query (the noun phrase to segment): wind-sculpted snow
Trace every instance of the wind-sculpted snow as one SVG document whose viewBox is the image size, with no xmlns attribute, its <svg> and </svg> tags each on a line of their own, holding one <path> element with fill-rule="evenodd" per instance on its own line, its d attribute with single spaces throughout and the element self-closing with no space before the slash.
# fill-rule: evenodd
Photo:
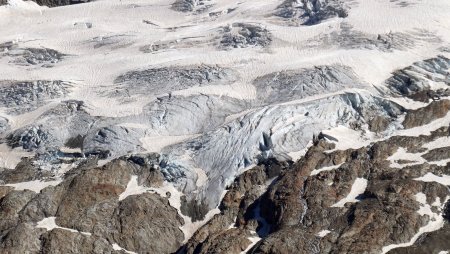
<svg viewBox="0 0 450 254">
<path fill-rule="evenodd" d="M 401 95 L 411 97 L 420 100 L 437 99 L 442 96 L 450 96 L 450 59 L 444 56 L 440 55 L 437 57 L 414 63 L 413 65 L 397 71 L 393 73 L 393 76 L 386 81 L 389 88 L 394 92 Z"/>
<path fill-rule="evenodd" d="M 339 0 L 285 0 L 279 7 L 278 5 L 275 15 L 287 20 L 290 24 L 297 25 L 315 25 L 320 23 L 328 19 L 337 17 L 344 18 L 348 16 L 348 5 L 345 1 Z"/>
<path fill-rule="evenodd" d="M 10 114 L 19 114 L 33 110 L 45 104 L 49 100 L 57 98 L 63 98 L 68 94 L 68 90 L 70 86 L 68 83 L 61 81 L 51 81 L 40 80 L 36 81 L 0 81 L 0 107 L 5 107 Z"/>
<path fill-rule="evenodd" d="M 195 87 L 214 85 L 227 85 L 237 80 L 237 74 L 232 70 L 216 66 L 200 65 L 200 66 L 170 67 L 154 68 L 143 70 L 131 71 L 119 76 L 115 79 L 115 83 L 118 85 L 115 91 L 110 92 L 110 96 L 118 96 L 123 97 L 142 94 L 149 95 L 161 95 L 170 93 L 174 91 Z"/>
</svg>

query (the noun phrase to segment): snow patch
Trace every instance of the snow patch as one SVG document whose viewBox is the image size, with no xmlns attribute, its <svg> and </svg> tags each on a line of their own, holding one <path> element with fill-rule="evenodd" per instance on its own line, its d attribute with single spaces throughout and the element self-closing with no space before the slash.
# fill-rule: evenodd
<svg viewBox="0 0 450 254">
<path fill-rule="evenodd" d="M 423 147 L 428 149 L 430 150 L 439 148 L 446 147 L 450 145 L 450 136 L 445 136 L 447 137 L 441 137 L 434 140 L 430 142 L 423 145 Z"/>
<path fill-rule="evenodd" d="M 49 186 L 55 186 L 59 184 L 63 180 L 59 179 L 58 180 L 48 181 L 44 181 L 38 180 L 23 182 L 11 184 L 1 185 L 3 186 L 7 186 L 14 187 L 15 190 L 20 190 L 18 191 L 25 190 L 30 190 L 35 192 L 38 193 L 43 189 Z"/>
<path fill-rule="evenodd" d="M 354 203 L 360 201 L 356 198 L 360 195 L 364 193 L 367 187 L 368 182 L 367 179 L 361 178 L 357 178 L 353 184 L 350 192 L 347 196 L 335 204 L 332 205 L 332 207 L 344 207 L 344 205 L 348 202 Z"/>
<path fill-rule="evenodd" d="M 138 185 L 138 176 L 136 175 L 132 175 L 130 180 L 124 192 L 119 195 L 119 201 L 123 200 L 124 199 L 129 196 L 134 195 L 138 195 L 146 192 L 150 190 L 150 188 L 144 186 Z"/>
<path fill-rule="evenodd" d="M 47 230 L 48 231 L 50 231 L 56 228 L 66 230 L 75 233 L 80 233 L 87 236 L 91 236 L 91 233 L 87 232 L 83 232 L 68 228 L 62 227 L 57 226 L 56 222 L 55 221 L 56 217 L 47 217 L 38 222 L 37 223 L 36 228 L 43 228 Z"/>
<path fill-rule="evenodd" d="M 330 171 L 336 169 L 337 169 L 345 163 L 341 163 L 341 164 L 331 166 L 323 167 L 318 169 L 314 169 L 311 173 L 310 175 L 312 176 L 324 171 Z"/>
<path fill-rule="evenodd" d="M 112 244 L 113 250 L 121 251 L 119 250 L 121 250 L 129 254 L 138 254 L 135 252 L 129 251 L 123 248 L 116 243 L 114 243 Z"/>
<path fill-rule="evenodd" d="M 401 147 L 399 147 L 397 151 L 394 154 L 387 158 L 390 162 L 391 162 L 390 167 L 397 168 L 402 168 L 406 166 L 410 166 L 419 164 L 423 164 L 427 161 L 420 156 L 426 153 L 408 153 L 405 148 Z M 399 160 L 403 160 L 412 161 L 407 163 L 401 164 L 398 163 Z"/>
<path fill-rule="evenodd" d="M 430 182 L 435 182 L 444 185 L 449 186 L 450 184 L 450 176 L 448 175 L 446 175 L 438 176 L 430 172 L 423 176 L 418 178 L 413 179 L 417 181 Z"/>
<path fill-rule="evenodd" d="M 322 238 L 329 234 L 330 233 L 332 232 L 328 230 L 323 230 L 319 232 L 315 235 L 317 236 L 321 238 Z"/>
<path fill-rule="evenodd" d="M 363 136 L 362 132 L 354 130 L 344 126 L 340 125 L 336 127 L 328 130 L 322 131 L 322 133 L 336 139 L 338 141 L 330 140 L 337 146 L 332 151 L 338 150 L 357 149 L 368 145 L 372 142 L 372 137 L 367 137 Z"/>
<path fill-rule="evenodd" d="M 245 254 L 257 243 L 261 240 L 261 238 L 256 236 L 251 236 L 253 237 L 248 237 L 248 238 L 251 242 L 251 244 L 243 251 L 239 253 L 241 254 Z"/>
</svg>

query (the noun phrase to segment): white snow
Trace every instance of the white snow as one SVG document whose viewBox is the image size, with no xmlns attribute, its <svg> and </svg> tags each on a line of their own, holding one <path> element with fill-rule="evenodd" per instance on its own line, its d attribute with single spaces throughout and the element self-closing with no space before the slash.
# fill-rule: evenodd
<svg viewBox="0 0 450 254">
<path fill-rule="evenodd" d="M 49 186 L 55 186 L 59 184 L 63 180 L 59 179 L 58 180 L 48 181 L 44 181 L 38 180 L 23 182 L 11 184 L 6 184 L 1 186 L 7 186 L 14 187 L 15 190 L 30 190 L 35 192 L 38 193 L 43 189 Z"/>
<path fill-rule="evenodd" d="M 28 152 L 22 149 L 23 148 L 18 148 L 12 149 L 8 147 L 6 143 L 2 143 L 4 144 L 0 144 L 0 167 L 2 167 L 12 169 L 16 167 L 23 157 L 32 157 L 33 153 Z"/>
<path fill-rule="evenodd" d="M 119 250 L 121 250 L 129 254 L 138 254 L 135 252 L 129 251 L 123 248 L 116 243 L 114 243 L 112 244 L 113 250 L 121 251 Z"/>
<path fill-rule="evenodd" d="M 323 167 L 318 169 L 314 169 L 311 173 L 310 175 L 313 176 L 311 175 L 316 175 L 321 172 L 326 171 L 330 171 L 336 169 L 337 169 L 345 163 L 341 163 L 341 164 L 331 166 Z"/>
<path fill-rule="evenodd" d="M 446 136 L 444 137 L 440 137 L 430 142 L 423 145 L 423 147 L 428 149 L 430 150 L 439 148 L 446 147 L 450 146 L 450 136 Z"/>
<path fill-rule="evenodd" d="M 429 172 L 423 176 L 418 178 L 413 179 L 417 181 L 430 182 L 435 182 L 443 185 L 450 186 L 450 176 L 448 175 L 437 176 L 434 174 Z"/>
<path fill-rule="evenodd" d="M 138 176 L 136 175 L 132 175 L 130 180 L 124 192 L 119 195 L 119 201 L 123 200 L 124 199 L 129 196 L 134 195 L 138 195 L 146 192 L 150 190 L 150 188 L 144 186 L 138 185 Z"/>
<path fill-rule="evenodd" d="M 348 202 L 354 203 L 359 201 L 360 200 L 356 199 L 359 195 L 363 194 L 366 189 L 368 183 L 367 179 L 361 178 L 357 178 L 353 184 L 350 192 L 347 196 L 335 204 L 332 205 L 332 207 L 344 207 L 344 205 Z"/>
<path fill-rule="evenodd" d="M 241 254 L 245 254 L 257 243 L 261 240 L 261 238 L 257 236 L 252 236 L 247 238 L 251 241 L 251 244 L 243 251 L 239 253 Z"/>
<path fill-rule="evenodd" d="M 316 234 L 316 235 L 321 238 L 322 238 L 329 234 L 330 233 L 332 232 L 328 230 L 323 230 L 319 232 Z"/>
<path fill-rule="evenodd" d="M 416 199 L 421 205 L 417 212 L 422 216 L 429 216 L 429 221 L 426 225 L 421 227 L 417 233 L 411 238 L 409 242 L 397 244 L 393 244 L 386 246 L 382 247 L 382 254 L 384 254 L 395 248 L 406 247 L 413 245 L 415 242 L 422 234 L 438 230 L 444 226 L 444 219 L 441 213 L 435 213 L 431 210 L 431 206 L 427 203 L 426 199 L 426 195 L 420 192 L 415 195 Z M 440 212 L 442 209 L 442 205 L 439 210 Z"/>
<path fill-rule="evenodd" d="M 408 153 L 405 148 L 401 147 L 399 147 L 397 151 L 394 154 L 387 158 L 390 162 L 391 162 L 390 167 L 397 168 L 402 168 L 406 166 L 416 165 L 418 164 L 422 164 L 426 162 L 427 161 L 420 156 L 426 153 Z M 400 164 L 397 162 L 400 160 L 404 160 L 411 161 L 411 162 Z"/>
<path fill-rule="evenodd" d="M 360 132 L 341 125 L 337 126 L 337 127 L 322 131 L 322 133 L 330 136 L 338 140 L 338 141 L 331 140 L 336 146 L 333 151 L 338 150 L 357 149 L 369 145 L 373 140 L 373 139 L 365 136 Z"/>
<path fill-rule="evenodd" d="M 180 143 L 188 139 L 194 138 L 200 136 L 197 134 L 192 134 L 194 135 L 190 135 L 168 136 L 158 136 L 144 137 L 139 140 L 142 142 L 144 148 L 149 152 L 161 152 L 162 149 L 168 146 L 175 144 Z"/>
<path fill-rule="evenodd" d="M 62 227 L 57 226 L 55 221 L 56 217 L 47 217 L 37 223 L 36 228 L 44 228 L 48 231 L 50 231 L 56 228 L 66 230 L 75 233 L 80 233 L 87 236 L 91 236 L 91 233 L 87 232 L 83 232 L 68 228 Z"/>
</svg>

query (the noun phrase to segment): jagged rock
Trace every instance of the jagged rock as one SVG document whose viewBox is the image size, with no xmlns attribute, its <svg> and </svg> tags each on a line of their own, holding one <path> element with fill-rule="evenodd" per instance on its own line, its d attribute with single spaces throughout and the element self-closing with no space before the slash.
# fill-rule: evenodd
<svg viewBox="0 0 450 254">
<path fill-rule="evenodd" d="M 10 230 L 3 236 L 1 240 L 0 247 L 4 253 L 25 253 L 36 254 L 40 253 L 40 247 L 41 243 L 38 236 L 42 233 L 43 229 L 35 229 L 34 226 L 28 223 L 20 223 Z"/>
<path fill-rule="evenodd" d="M 229 254 L 240 253 L 246 249 L 250 245 L 251 241 L 247 238 L 248 232 L 242 229 L 229 229 L 224 231 L 217 235 L 210 235 L 195 251 L 195 253 L 220 253 Z"/>
<path fill-rule="evenodd" d="M 369 127 L 369 130 L 373 132 L 381 132 L 385 131 L 388 127 L 390 123 L 390 121 L 387 117 L 379 116 L 375 116 L 374 118 L 370 119 L 368 123 Z"/>
<path fill-rule="evenodd" d="M 167 94 L 171 92 L 197 86 L 218 85 L 230 84 L 236 80 L 236 73 L 232 70 L 216 66 L 201 65 L 199 66 L 192 66 L 170 67 L 154 68 L 145 70 L 131 71 L 120 76 L 115 79 L 115 83 L 119 85 L 115 91 L 110 93 L 113 96 L 128 96 L 138 94 Z"/>
<path fill-rule="evenodd" d="M 64 194 L 64 198 L 59 205 L 56 215 L 56 221 L 58 225 L 69 228 L 73 228 L 83 232 L 103 232 L 109 220 L 112 216 L 120 194 L 125 190 L 128 183 L 131 178 L 131 166 L 127 165 L 124 161 L 119 160 L 108 164 L 101 168 L 88 169 L 81 172 L 72 179 L 69 187 Z"/>
<path fill-rule="evenodd" d="M 287 20 L 293 24 L 310 25 L 314 25 L 322 22 L 328 19 L 336 17 L 343 18 L 347 17 L 349 8 L 344 1 L 338 0 L 285 0 L 281 5 L 276 8 L 275 15 L 282 18 Z"/>
<path fill-rule="evenodd" d="M 63 59 L 65 55 L 55 50 L 47 48 L 20 48 L 14 49 L 12 48 L 5 54 L 13 58 L 13 63 L 19 65 L 40 65 L 43 67 L 52 67 L 52 65 L 57 63 Z"/>
<path fill-rule="evenodd" d="M 183 224 L 182 218 L 177 214 L 177 210 L 169 205 L 168 201 L 156 194 L 148 193 L 138 196 L 131 196 L 124 199 L 115 210 L 113 216 L 115 225 L 115 229 L 112 233 L 112 238 L 122 247 L 128 250 L 134 251 L 138 253 L 172 253 L 176 251 L 181 244 L 184 238 L 182 231 L 178 228 Z"/>
<path fill-rule="evenodd" d="M 216 215 L 204 226 L 199 229 L 193 236 L 179 251 L 179 253 L 203 253 L 220 252 L 225 251 L 224 246 L 233 246 L 228 249 L 234 253 L 238 253 L 245 249 L 251 243 L 246 239 L 251 236 L 251 231 L 255 231 L 259 222 L 255 221 L 253 210 L 261 193 L 268 181 L 277 177 L 288 165 L 288 163 L 281 163 L 275 160 L 270 160 L 245 172 L 236 179 L 225 195 L 220 206 L 221 214 Z M 230 224 L 235 226 L 235 229 L 230 229 Z M 251 225 L 256 222 L 256 226 Z"/>
<path fill-rule="evenodd" d="M 106 240 L 102 238 L 98 238 L 93 236 L 87 236 L 82 234 L 76 233 L 61 229 L 53 229 L 53 230 L 42 235 L 41 239 L 42 242 L 41 253 L 53 253 L 57 254 L 76 253 L 119 253 L 113 249 L 112 245 Z"/>
<path fill-rule="evenodd" d="M 450 100 L 442 100 L 438 101 L 435 101 L 426 106 L 426 107 L 408 111 L 402 124 L 407 129 L 415 127 L 424 125 L 432 122 L 432 121 L 446 116 L 450 109 Z"/>
<path fill-rule="evenodd" d="M 210 5 L 212 4 L 207 4 L 212 0 L 176 0 L 172 5 L 172 9 L 182 12 L 191 12 L 196 11 L 194 12 L 200 13 L 205 11 L 212 6 Z"/>
<path fill-rule="evenodd" d="M 220 48 L 228 49 L 233 48 L 243 48 L 251 46 L 256 46 L 265 47 L 269 46 L 272 40 L 270 32 L 265 28 L 261 27 L 260 25 L 256 25 L 244 23 L 234 23 L 226 27 L 223 27 L 221 33 L 223 34 L 220 43 Z"/>
<path fill-rule="evenodd" d="M 15 114 L 19 114 L 31 111 L 43 105 L 44 102 L 51 99 L 61 98 L 67 95 L 69 85 L 62 81 L 49 81 L 40 80 L 36 81 L 0 81 L 0 106 L 7 107 L 9 112 Z"/>
<path fill-rule="evenodd" d="M 12 191 L 0 199 L 0 231 L 2 236 L 4 236 L 4 233 L 13 228 L 18 224 L 19 218 L 18 214 L 29 201 L 36 195 L 33 191 L 26 190 L 24 191 Z"/>
<path fill-rule="evenodd" d="M 42 127 L 40 126 L 31 126 L 30 128 L 23 131 L 24 132 L 19 133 L 16 130 L 17 135 L 12 134 L 8 136 L 8 145 L 12 147 L 12 148 L 21 147 L 26 150 L 31 151 L 41 147 L 42 144 L 47 141 L 48 137 L 48 133 L 40 128 Z"/>
<path fill-rule="evenodd" d="M 445 84 L 450 85 L 449 75 L 450 71 L 450 59 L 444 56 L 440 55 L 436 57 L 417 62 L 410 66 L 394 72 L 391 78 L 386 81 L 386 83 L 394 93 L 409 97 L 413 99 L 426 102 L 434 97 L 432 94 L 427 95 L 430 89 L 430 85 L 429 81 L 437 82 L 441 82 Z M 449 89 L 440 91 L 441 96 L 449 95 L 450 91 Z"/>
<path fill-rule="evenodd" d="M 63 6 L 67 5 L 83 3 L 89 2 L 92 0 L 32 0 L 34 1 L 38 4 L 43 6 L 54 7 Z"/>
</svg>

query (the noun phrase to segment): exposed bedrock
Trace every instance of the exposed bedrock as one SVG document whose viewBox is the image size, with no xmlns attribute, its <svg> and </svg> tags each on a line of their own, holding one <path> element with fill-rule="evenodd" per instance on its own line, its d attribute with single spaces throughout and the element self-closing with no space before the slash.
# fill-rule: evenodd
<svg viewBox="0 0 450 254">
<path fill-rule="evenodd" d="M 410 110 L 406 115 L 404 120 L 402 124 L 406 129 L 420 126 L 425 125 L 430 123 L 434 120 L 441 118 L 445 116 L 449 113 L 450 109 L 450 100 L 446 100 L 434 101 L 425 107 L 414 110 Z"/>
<path fill-rule="evenodd" d="M 184 223 L 177 210 L 170 205 L 167 199 L 155 193 L 133 193 L 133 189 L 129 195 L 120 196 L 125 192 L 132 177 L 137 177 L 137 184 L 143 188 L 158 187 L 162 184 L 163 179 L 160 172 L 152 164 L 153 158 L 135 155 L 115 160 L 102 167 L 95 167 L 96 161 L 85 163 L 67 173 L 59 185 L 47 187 L 37 194 L 32 191 L 10 191 L 0 199 L 0 212 L 2 216 L 0 223 L 2 237 L 0 241 L 1 248 L 11 253 L 18 253 L 25 248 L 30 253 L 64 253 L 68 251 L 78 253 L 106 253 L 115 253 L 114 249 L 115 244 L 127 250 L 142 253 L 173 253 L 181 244 L 184 237 L 179 227 Z M 59 228 L 54 229 L 49 232 L 39 226 L 42 221 L 53 220 Z"/>
</svg>

